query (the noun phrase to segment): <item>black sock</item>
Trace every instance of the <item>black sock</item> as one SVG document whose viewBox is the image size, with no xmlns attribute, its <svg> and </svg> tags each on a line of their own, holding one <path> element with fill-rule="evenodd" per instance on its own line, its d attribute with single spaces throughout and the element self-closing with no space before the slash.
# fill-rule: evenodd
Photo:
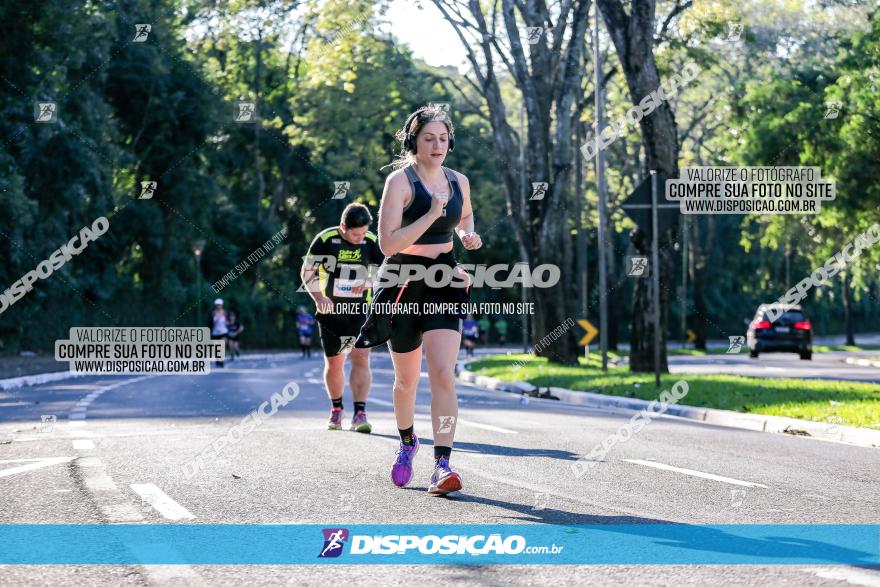
<svg viewBox="0 0 880 587">
<path fill-rule="evenodd" d="M 434 457 L 435 461 L 445 457 L 448 460 L 450 457 L 452 448 L 443 446 L 434 446 Z"/>
<path fill-rule="evenodd" d="M 414 431 L 414 427 L 410 426 L 409 428 L 405 429 L 399 429 L 399 433 L 402 443 L 409 446 L 413 446 L 415 444 Z"/>
<path fill-rule="evenodd" d="M 343 407 L 343 401 L 341 396 L 339 399 L 331 399 L 333 408 L 337 408 L 342 409 Z"/>
<path fill-rule="evenodd" d="M 366 402 L 359 402 L 355 401 L 354 404 L 354 413 L 356 414 L 359 412 L 365 411 Z"/>
</svg>

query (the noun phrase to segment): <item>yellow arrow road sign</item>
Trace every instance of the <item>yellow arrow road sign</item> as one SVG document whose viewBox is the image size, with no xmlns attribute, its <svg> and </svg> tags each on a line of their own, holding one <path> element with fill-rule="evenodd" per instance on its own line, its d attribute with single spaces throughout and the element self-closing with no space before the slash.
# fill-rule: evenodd
<svg viewBox="0 0 880 587">
<path fill-rule="evenodd" d="M 595 328 L 590 322 L 585 319 L 578 319 L 577 321 L 586 332 L 586 333 L 578 342 L 579 346 L 585 346 L 589 344 L 595 337 L 598 333 L 598 329 Z"/>
<path fill-rule="evenodd" d="M 687 332 L 687 343 L 691 343 L 695 342 L 697 337 L 696 336 L 695 332 L 692 330 L 688 329 Z"/>
</svg>

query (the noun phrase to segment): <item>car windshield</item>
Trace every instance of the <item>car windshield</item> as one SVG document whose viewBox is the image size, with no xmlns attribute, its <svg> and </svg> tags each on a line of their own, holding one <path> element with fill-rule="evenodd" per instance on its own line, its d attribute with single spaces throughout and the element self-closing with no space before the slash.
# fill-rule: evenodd
<svg viewBox="0 0 880 587">
<path fill-rule="evenodd" d="M 781 322 L 790 323 L 804 321 L 805 317 L 801 311 L 794 310 L 783 313 L 777 320 L 777 323 Z M 764 319 L 768 319 L 765 313 Z"/>
</svg>

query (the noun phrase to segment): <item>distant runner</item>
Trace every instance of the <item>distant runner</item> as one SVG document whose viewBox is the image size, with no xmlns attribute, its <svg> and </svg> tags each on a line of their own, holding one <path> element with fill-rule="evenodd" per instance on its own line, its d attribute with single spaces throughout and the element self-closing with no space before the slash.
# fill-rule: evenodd
<svg viewBox="0 0 880 587">
<path fill-rule="evenodd" d="M 301 353 L 301 358 L 310 358 L 311 354 L 311 348 L 314 323 L 314 318 L 307 310 L 305 306 L 299 306 L 296 321 L 299 338 Z"/>
<path fill-rule="evenodd" d="M 368 280 L 358 278 L 366 275 L 370 266 L 380 264 L 383 259 L 376 235 L 368 230 L 373 219 L 367 207 L 361 204 L 351 203 L 343 210 L 339 225 L 320 231 L 311 244 L 300 275 L 309 293 L 315 302 L 320 335 L 325 357 L 324 380 L 331 406 L 328 429 L 341 430 L 343 421 L 344 365 L 346 356 L 350 356 L 352 364 L 349 383 L 353 399 L 353 414 L 350 430 L 366 433 L 370 433 L 372 428 L 367 419 L 366 404 L 371 384 L 370 349 L 354 349 L 354 342 L 365 320 L 365 304 L 369 301 L 371 292 Z"/>
<path fill-rule="evenodd" d="M 479 337 L 479 331 L 477 322 L 474 318 L 473 314 L 468 314 L 462 323 L 462 332 L 464 339 L 464 345 L 467 357 L 473 357 L 477 341 Z"/>
<path fill-rule="evenodd" d="M 214 299 L 214 308 L 209 319 L 209 328 L 211 328 L 211 336 L 212 340 L 224 340 L 224 346 L 228 333 L 228 319 L 223 300 L 220 298 Z M 222 368 L 224 365 L 224 361 L 216 361 L 215 365 Z"/>
<path fill-rule="evenodd" d="M 227 343 L 231 360 L 234 360 L 236 356 L 240 356 L 239 345 L 239 335 L 244 331 L 244 327 L 238 320 L 236 312 L 230 310 L 227 328 L 228 328 Z"/>
<path fill-rule="evenodd" d="M 489 334 L 491 327 L 491 323 L 487 316 L 484 316 L 478 320 L 478 324 L 480 341 L 485 345 L 488 344 L 488 340 Z"/>
<path fill-rule="evenodd" d="M 505 319 L 502 317 L 495 322 L 495 326 L 498 336 L 498 340 L 499 344 L 503 346 L 506 342 L 507 333 L 508 325 Z"/>
</svg>

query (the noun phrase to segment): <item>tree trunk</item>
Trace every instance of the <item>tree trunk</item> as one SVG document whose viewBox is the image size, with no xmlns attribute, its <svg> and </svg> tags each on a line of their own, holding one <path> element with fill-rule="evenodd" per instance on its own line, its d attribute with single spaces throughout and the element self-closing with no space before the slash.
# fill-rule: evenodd
<svg viewBox="0 0 880 587">
<path fill-rule="evenodd" d="M 698 317 L 705 316 L 706 308 L 705 300 L 702 289 L 704 269 L 697 269 L 695 268 L 692 273 L 692 288 L 694 299 L 694 314 Z M 695 345 L 695 349 L 706 350 L 707 346 L 707 338 L 705 325 L 705 321 L 701 319 L 694 320 L 694 332 L 696 336 Z"/>
<path fill-rule="evenodd" d="M 620 0 L 597 0 L 623 70 L 633 105 L 637 105 L 643 98 L 659 87 L 661 81 L 653 53 L 653 42 L 655 7 L 655 0 L 632 0 L 630 15 L 626 13 Z M 651 114 L 641 119 L 640 126 L 648 169 L 657 171 L 672 179 L 678 176 L 677 164 L 679 148 L 677 130 L 673 112 L 667 101 L 662 101 Z M 648 279 L 638 279 L 633 293 L 630 368 L 634 372 L 654 370 L 654 329 Z M 666 344 L 669 292 L 674 286 L 674 265 L 669 249 L 678 227 L 673 225 L 665 234 L 659 236 L 659 266 L 660 276 L 661 370 L 667 372 Z M 650 255 L 650 240 L 644 231 L 637 229 L 632 234 L 633 245 L 639 254 Z"/>
<path fill-rule="evenodd" d="M 509 40 L 509 59 L 506 63 L 522 96 L 528 124 L 519 140 L 527 142 L 525 187 L 515 162 L 502 158 L 500 167 L 508 208 L 516 238 L 527 254 L 532 269 L 542 264 L 556 265 L 562 271 L 570 271 L 574 258 L 568 221 L 570 216 L 574 149 L 571 142 L 579 112 L 575 96 L 582 91 L 583 62 L 589 0 L 574 0 L 563 4 L 561 11 L 553 15 L 557 24 L 547 29 L 552 17 L 542 0 L 500 0 L 500 11 L 487 22 L 480 1 L 455 2 L 448 0 L 433 0 L 435 4 L 459 36 L 488 109 L 496 151 L 503 154 L 517 152 L 513 131 L 508 123 L 505 103 L 494 71 L 498 38 Z M 535 302 L 533 339 L 536 343 L 577 313 L 576 298 L 567 294 L 569 282 L 563 274 L 560 284 L 550 288 L 533 288 L 530 293 Z M 554 362 L 577 365 L 577 329 L 568 329 L 564 335 L 537 353 Z M 521 26 L 540 27 L 543 32 L 540 41 L 528 44 L 528 56 L 520 38 Z M 546 182 L 549 186 L 543 199 L 522 201 L 522 192 L 530 193 L 531 182 Z"/>
<path fill-rule="evenodd" d="M 852 306 L 853 304 L 850 284 L 851 276 L 849 271 L 841 272 L 842 296 L 842 302 L 844 313 L 844 323 L 846 340 L 845 345 L 855 345 L 854 330 L 854 324 Z"/>
</svg>

